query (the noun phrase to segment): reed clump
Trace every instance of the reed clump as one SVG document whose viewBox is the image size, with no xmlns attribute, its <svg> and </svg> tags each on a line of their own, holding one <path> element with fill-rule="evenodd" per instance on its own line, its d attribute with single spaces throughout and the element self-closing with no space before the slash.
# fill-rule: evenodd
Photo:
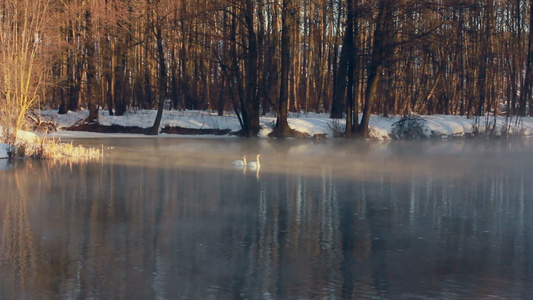
<svg viewBox="0 0 533 300">
<path fill-rule="evenodd" d="M 72 143 L 64 143 L 59 140 L 42 138 L 34 138 L 34 139 L 18 141 L 9 146 L 8 153 L 11 158 L 15 158 L 28 157 L 42 159 L 61 159 L 65 158 L 86 159 L 94 159 L 102 156 L 102 150 L 94 147 L 83 147 L 81 144 L 76 146 Z"/>
<path fill-rule="evenodd" d="M 96 148 L 92 147 L 84 147 L 81 145 L 75 146 L 71 143 L 62 143 L 58 140 L 51 140 L 43 139 L 41 145 L 38 155 L 42 158 L 54 159 L 69 158 L 92 159 L 101 157 L 102 153 L 101 149 Z"/>
</svg>

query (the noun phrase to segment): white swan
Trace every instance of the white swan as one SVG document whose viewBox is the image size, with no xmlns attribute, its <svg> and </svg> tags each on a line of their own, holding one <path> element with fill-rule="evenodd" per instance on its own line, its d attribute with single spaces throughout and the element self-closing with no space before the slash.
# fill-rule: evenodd
<svg viewBox="0 0 533 300">
<path fill-rule="evenodd" d="M 258 153 L 256 160 L 257 160 L 256 162 L 252 162 L 248 163 L 248 167 L 255 168 L 260 168 L 261 165 L 260 162 L 261 155 L 259 154 Z"/>
<path fill-rule="evenodd" d="M 247 164 L 247 155 L 244 155 L 243 158 L 243 160 L 236 160 L 231 164 L 238 166 L 246 166 Z"/>
</svg>

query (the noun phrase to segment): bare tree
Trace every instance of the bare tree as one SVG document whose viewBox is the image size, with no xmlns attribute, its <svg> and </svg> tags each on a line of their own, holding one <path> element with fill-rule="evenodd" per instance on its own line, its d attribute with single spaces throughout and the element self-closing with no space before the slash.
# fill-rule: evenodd
<svg viewBox="0 0 533 300">
<path fill-rule="evenodd" d="M 11 142 L 15 142 L 17 130 L 22 128 L 27 111 L 37 104 L 44 90 L 47 81 L 48 71 L 47 61 L 50 48 L 54 43 L 46 31 L 51 16 L 49 0 L 21 0 L 4 2 L 0 7 L 0 66 L 0 122 L 4 127 L 4 138 Z"/>
<path fill-rule="evenodd" d="M 437 113 L 471 115 L 484 113 L 531 114 L 532 85 L 532 0 L 499 1 L 489 0 L 463 1 L 459 0 L 439 1 L 282 0 L 278 1 L 252 0 L 61 0 L 15 0 L 2 3 L 2 32 L 0 49 L 2 57 L 2 107 L 14 102 L 15 83 L 20 73 L 5 71 L 32 65 L 31 80 L 38 80 L 36 65 L 52 75 L 57 85 L 41 89 L 48 98 L 42 100 L 63 112 L 89 107 L 89 122 L 97 121 L 99 107 L 106 107 L 110 114 L 122 115 L 129 108 L 159 109 L 153 128 L 159 127 L 165 99 L 169 96 L 174 109 L 217 109 L 219 115 L 232 108 L 236 111 L 244 136 L 256 136 L 260 130 L 259 115 L 275 108 L 278 112 L 278 128 L 288 136 L 292 132 L 286 120 L 287 111 L 298 110 L 329 112 L 331 117 L 340 118 L 346 113 L 346 135 L 368 136 L 368 122 L 373 114 Z M 57 26 L 44 26 L 38 34 L 19 34 L 23 28 L 7 24 L 22 24 L 24 12 L 10 13 L 28 3 L 29 11 L 52 4 L 59 6 L 57 10 L 41 9 L 27 21 L 33 26 L 57 12 L 62 14 Z M 3 117 L 17 124 L 19 113 L 11 109 L 2 109 Z M 21 36 L 27 40 L 27 53 L 18 58 L 15 44 L 22 42 Z M 51 64 L 43 63 L 44 49 L 56 51 Z M 51 48 L 50 36 L 60 34 L 63 42 L 57 47 Z M 42 92 L 36 92 L 30 102 L 34 103 Z M 21 61 L 33 60 L 40 63 L 27 65 Z"/>
<path fill-rule="evenodd" d="M 365 100 L 363 110 L 363 115 L 357 133 L 361 136 L 365 138 L 369 136 L 369 121 L 374 100 L 376 96 L 378 85 L 380 79 L 381 73 L 385 59 L 391 55 L 393 50 L 396 45 L 393 40 L 393 26 L 394 22 L 393 13 L 396 1 L 384 0 L 380 0 L 378 4 L 378 10 L 374 34 L 374 39 L 370 61 L 367 68 L 367 81 L 365 95 Z"/>
<path fill-rule="evenodd" d="M 164 102 L 167 96 L 167 81 L 168 76 L 167 71 L 163 37 L 162 30 L 166 16 L 160 14 L 160 7 L 161 1 L 156 0 L 154 1 L 148 1 L 148 4 L 153 6 L 149 10 L 149 14 L 154 18 L 149 21 L 154 32 L 155 37 L 157 58 L 159 73 L 159 84 L 157 114 L 149 134 L 154 135 L 158 135 L 164 108 Z"/>
</svg>

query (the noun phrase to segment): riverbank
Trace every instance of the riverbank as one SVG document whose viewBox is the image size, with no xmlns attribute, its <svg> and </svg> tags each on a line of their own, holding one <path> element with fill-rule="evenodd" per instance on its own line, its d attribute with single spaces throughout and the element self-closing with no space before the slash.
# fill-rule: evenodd
<svg viewBox="0 0 533 300">
<path fill-rule="evenodd" d="M 373 140 L 384 140 L 400 138 L 449 138 L 484 134 L 495 136 L 510 134 L 525 136 L 533 136 L 533 117 L 514 118 L 498 117 L 482 117 L 469 119 L 465 116 L 445 115 L 432 115 L 428 116 L 412 116 L 407 119 L 397 116 L 390 117 L 374 116 L 370 119 L 370 135 Z M 184 128 L 192 130 L 212 130 L 216 131 L 225 130 L 230 134 L 239 131 L 240 127 L 237 117 L 232 113 L 228 113 L 223 116 L 217 116 L 215 112 L 203 111 L 188 111 L 166 110 L 163 115 L 161 128 Z M 345 119 L 335 120 L 330 119 L 328 114 L 308 113 L 290 113 L 288 120 L 290 127 L 311 137 L 336 137 L 344 131 Z M 52 137 L 63 138 L 76 138 L 110 136 L 134 136 L 139 134 L 111 131 L 107 133 L 101 131 L 97 132 L 65 131 L 88 116 L 88 110 L 82 110 L 61 115 L 55 110 L 44 110 L 40 112 L 41 120 L 54 123 L 59 130 L 50 133 Z M 127 112 L 124 116 L 112 116 L 106 111 L 100 111 L 99 122 L 102 126 L 129 128 L 127 127 L 148 128 L 152 126 L 156 114 L 156 110 L 135 110 Z M 275 124 L 276 116 L 268 114 L 260 118 L 261 130 L 259 134 L 259 138 L 267 138 Z M 174 133 L 160 133 L 160 137 L 176 136 Z"/>
</svg>

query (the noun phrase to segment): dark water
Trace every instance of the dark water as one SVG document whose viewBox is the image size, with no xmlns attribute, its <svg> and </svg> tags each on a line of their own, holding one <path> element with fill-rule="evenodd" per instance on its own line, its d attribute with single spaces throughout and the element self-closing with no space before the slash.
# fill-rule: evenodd
<svg viewBox="0 0 533 300">
<path fill-rule="evenodd" d="M 111 146 L 102 160 L 93 162 L 19 161 L 0 173 L 0 299 L 436 299 L 530 298 L 533 285 L 533 202 L 532 148 L 529 142 L 460 141 L 374 144 L 331 141 L 326 143 L 187 139 L 114 139 L 78 141 L 82 144 Z M 233 169 L 230 162 L 246 153 L 253 157 L 258 151 L 264 156 L 261 170 Z"/>
</svg>

